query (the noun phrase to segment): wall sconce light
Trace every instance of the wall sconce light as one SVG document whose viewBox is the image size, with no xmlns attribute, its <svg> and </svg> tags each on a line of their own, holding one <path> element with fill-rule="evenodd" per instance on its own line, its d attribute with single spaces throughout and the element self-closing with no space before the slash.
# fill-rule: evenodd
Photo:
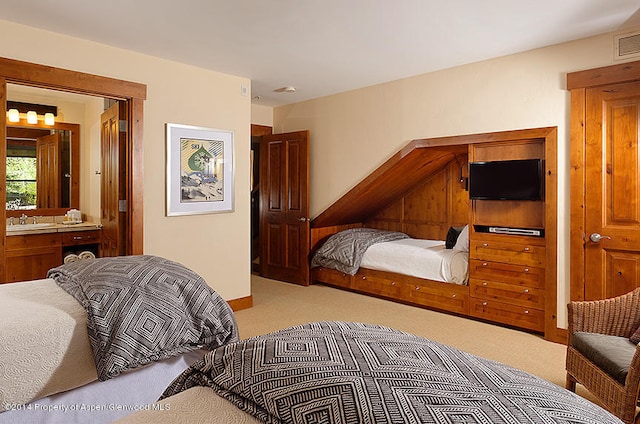
<svg viewBox="0 0 640 424">
<path fill-rule="evenodd" d="M 37 114 L 35 111 L 28 111 L 27 114 L 27 123 L 32 124 L 37 124 L 38 121 Z"/>
<path fill-rule="evenodd" d="M 46 113 L 44 116 L 44 121 L 45 125 L 51 126 L 55 124 L 55 119 L 53 113 Z"/>
<path fill-rule="evenodd" d="M 11 101 L 7 101 L 6 103 L 8 111 L 8 122 L 20 122 L 20 114 L 26 114 L 28 124 L 38 124 L 38 115 L 42 115 L 45 124 L 50 126 L 55 124 L 55 117 L 57 114 L 57 107 L 55 106 L 27 103 Z"/>
<path fill-rule="evenodd" d="M 14 109 L 9 109 L 8 114 L 8 118 L 9 122 L 18 122 L 20 121 L 20 117 L 18 109 L 12 108 Z"/>
</svg>

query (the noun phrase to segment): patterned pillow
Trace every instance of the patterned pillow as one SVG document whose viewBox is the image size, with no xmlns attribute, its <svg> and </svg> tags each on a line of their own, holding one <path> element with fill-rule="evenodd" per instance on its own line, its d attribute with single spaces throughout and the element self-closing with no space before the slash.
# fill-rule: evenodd
<svg viewBox="0 0 640 424">
<path fill-rule="evenodd" d="M 455 245 L 457 241 L 459 235 L 463 228 L 464 227 L 455 228 L 457 227 L 450 227 L 446 236 L 445 245 L 446 249 L 452 249 Z"/>
<path fill-rule="evenodd" d="M 194 271 L 176 262 L 150 255 L 140 255 L 81 260 L 48 270 L 48 277 L 54 279 L 58 285 L 74 297 L 85 308 L 87 315 L 87 330 L 95 361 L 99 380 L 104 381 L 118 375 L 124 371 L 204 347 L 210 350 L 239 338 L 234 314 L 229 305 Z"/>
</svg>

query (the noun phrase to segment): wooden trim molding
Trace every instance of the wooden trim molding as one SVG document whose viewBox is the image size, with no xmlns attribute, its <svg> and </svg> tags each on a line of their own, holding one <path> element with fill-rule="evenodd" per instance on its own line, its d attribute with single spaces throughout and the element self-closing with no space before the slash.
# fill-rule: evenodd
<svg viewBox="0 0 640 424">
<path fill-rule="evenodd" d="M 4 225 L 0 225 L 0 246 L 2 254 L 0 258 L 0 281 L 6 281 L 6 225 Z M 7 149 L 6 142 L 0 143 L 0 156 L 5 158 L 5 165 L 0 167 L 0 181 L 6 181 L 6 159 Z M 0 99 L 6 107 L 6 80 L 0 73 Z M 2 112 L 0 119 L 0 134 L 2 134 L 6 140 L 6 114 Z M 6 184 L 0 184 L 0 198 L 6 199 Z M 0 216 L 0 221 L 5 224 L 7 218 L 6 211 L 6 207 L 3 207 Z"/>
<path fill-rule="evenodd" d="M 146 100 L 146 85 L 138 83 L 90 74 L 6 58 L 0 58 L 0 74 L 9 82 L 43 88 L 53 89 L 116 99 L 125 100 L 136 98 Z"/>
<path fill-rule="evenodd" d="M 231 307 L 234 312 L 237 311 L 250 308 L 253 306 L 252 297 L 251 295 L 244 297 L 230 300 L 227 302 Z"/>
<path fill-rule="evenodd" d="M 567 89 L 572 90 L 580 88 L 586 88 L 625 82 L 630 82 L 640 80 L 640 61 L 632 62 L 615 65 L 574 72 L 567 74 Z"/>
</svg>

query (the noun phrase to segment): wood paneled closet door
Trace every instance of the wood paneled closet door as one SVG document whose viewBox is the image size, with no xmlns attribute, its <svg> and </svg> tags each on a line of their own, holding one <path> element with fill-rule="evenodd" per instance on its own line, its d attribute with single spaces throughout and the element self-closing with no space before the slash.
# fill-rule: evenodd
<svg viewBox="0 0 640 424">
<path fill-rule="evenodd" d="M 37 172 L 37 177 L 36 198 L 37 208 L 56 208 L 60 207 L 61 196 L 60 189 L 62 179 L 61 170 L 61 138 L 59 132 L 42 137 L 37 138 L 36 142 Z"/>
<path fill-rule="evenodd" d="M 101 115 L 101 147 L 102 151 L 101 180 L 101 222 L 103 226 L 100 255 L 108 257 L 127 255 L 126 244 L 126 203 L 127 199 L 126 182 L 126 126 L 120 123 L 126 124 L 126 105 L 122 102 L 117 102 Z"/>
<path fill-rule="evenodd" d="M 639 147 L 640 111 L 640 82 L 634 82 L 590 88 L 586 90 L 586 122 L 585 135 L 586 139 L 585 158 L 586 165 L 585 216 L 585 296 L 587 300 L 608 298 L 627 293 L 640 285 L 640 151 Z"/>
<path fill-rule="evenodd" d="M 262 137 L 260 152 L 260 259 L 261 276 L 303 285 L 308 285 L 310 280 L 309 267 L 310 234 L 309 205 L 309 131 L 300 131 L 291 133 L 266 135 Z"/>
</svg>

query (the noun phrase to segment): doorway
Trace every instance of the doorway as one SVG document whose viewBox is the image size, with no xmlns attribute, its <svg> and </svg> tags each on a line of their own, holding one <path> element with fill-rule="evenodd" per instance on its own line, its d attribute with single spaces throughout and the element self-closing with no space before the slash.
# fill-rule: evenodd
<svg viewBox="0 0 640 424">
<path fill-rule="evenodd" d="M 127 128 L 129 136 L 126 145 L 127 164 L 126 175 L 127 198 L 132 200 L 126 204 L 127 216 L 126 250 L 129 255 L 143 253 L 143 149 L 142 137 L 144 121 L 143 116 L 143 104 L 146 97 L 146 85 L 89 74 L 5 58 L 0 58 L 0 96 L 6 100 L 7 83 L 53 89 L 59 91 L 83 94 L 92 96 L 112 98 L 127 103 Z M 6 264 L 5 245 L 3 242 L 0 276 L 4 282 Z M 6 134 L 6 114 L 0 116 L 0 131 Z M 0 179 L 6 179 L 6 166 L 1 166 L 0 171 Z M 0 155 L 6 156 L 6 144 L 0 143 Z M 6 238 L 6 229 L 2 225 L 0 232 L 0 238 Z M 6 220 L 6 209 L 2 207 L 3 213 L 1 219 Z"/>
<path fill-rule="evenodd" d="M 571 300 L 592 300 L 608 298 L 624 294 L 640 286 L 640 210 L 637 206 L 640 202 L 640 135 L 640 62 L 634 62 L 567 74 L 567 87 L 571 92 L 571 269 Z"/>
<path fill-rule="evenodd" d="M 257 125 L 251 124 L 251 157 L 250 161 L 251 167 L 251 211 L 250 215 L 251 227 L 251 272 L 255 274 L 260 274 L 260 146 L 263 135 L 272 134 L 272 126 Z"/>
<path fill-rule="evenodd" d="M 251 201 L 252 245 L 252 271 L 264 277 L 308 286 L 310 282 L 309 262 L 310 238 L 309 200 L 309 131 L 301 131 L 279 134 L 271 134 L 271 127 L 252 126 L 252 196 Z"/>
</svg>

